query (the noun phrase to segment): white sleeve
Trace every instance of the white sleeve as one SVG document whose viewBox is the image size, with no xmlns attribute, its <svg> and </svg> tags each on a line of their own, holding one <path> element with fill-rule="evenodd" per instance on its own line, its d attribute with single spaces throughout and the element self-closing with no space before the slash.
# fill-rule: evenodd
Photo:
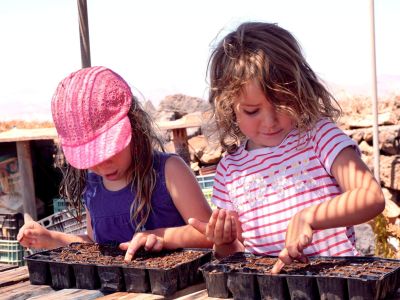
<svg viewBox="0 0 400 300">
<path fill-rule="evenodd" d="M 359 155 L 361 155 L 361 153 L 356 142 L 354 141 L 331 121 L 327 119 L 321 119 L 316 125 L 312 139 L 313 143 L 314 150 L 318 158 L 328 173 L 332 176 L 331 169 L 333 163 L 338 154 L 345 148 L 352 147 L 356 150 Z"/>
</svg>

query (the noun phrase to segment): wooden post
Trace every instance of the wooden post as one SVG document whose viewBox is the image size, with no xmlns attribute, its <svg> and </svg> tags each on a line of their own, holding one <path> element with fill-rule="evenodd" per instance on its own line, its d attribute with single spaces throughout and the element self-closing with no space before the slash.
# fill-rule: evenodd
<svg viewBox="0 0 400 300">
<path fill-rule="evenodd" d="M 81 54 L 82 68 L 90 67 L 91 65 L 90 47 L 89 34 L 88 18 L 87 1 L 85 0 L 77 0 L 79 17 L 79 22 L 80 42 Z"/>
<path fill-rule="evenodd" d="M 190 165 L 190 155 L 188 145 L 188 140 L 186 128 L 175 128 L 177 129 L 172 129 L 172 139 L 174 147 L 174 152 L 180 155 L 187 164 Z"/>
<path fill-rule="evenodd" d="M 25 222 L 31 219 L 37 220 L 37 214 L 35 197 L 35 193 L 33 176 L 31 156 L 30 145 L 30 141 L 17 141 L 17 148 L 18 164 L 21 181 L 23 201 L 24 216 Z"/>
</svg>

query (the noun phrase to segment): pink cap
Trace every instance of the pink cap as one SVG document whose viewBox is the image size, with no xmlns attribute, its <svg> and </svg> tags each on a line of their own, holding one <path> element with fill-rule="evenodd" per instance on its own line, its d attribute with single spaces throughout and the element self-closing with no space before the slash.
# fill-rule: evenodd
<svg viewBox="0 0 400 300">
<path fill-rule="evenodd" d="M 73 73 L 60 82 L 52 99 L 52 115 L 60 140 L 63 151 L 68 162 L 74 167 L 80 169 L 87 169 L 103 162 L 126 148 L 131 140 L 132 131 L 130 122 L 127 115 L 132 103 L 132 93 L 130 88 L 123 78 L 111 70 L 104 67 L 91 67 L 79 70 Z"/>
</svg>

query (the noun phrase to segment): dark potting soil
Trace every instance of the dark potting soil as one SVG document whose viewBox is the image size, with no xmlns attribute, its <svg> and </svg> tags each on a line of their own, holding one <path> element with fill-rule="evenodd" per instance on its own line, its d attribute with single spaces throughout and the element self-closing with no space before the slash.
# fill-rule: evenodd
<svg viewBox="0 0 400 300">
<path fill-rule="evenodd" d="M 400 263 L 392 261 L 378 260 L 367 260 L 363 258 L 354 257 L 350 259 L 319 258 L 311 259 L 309 263 L 293 262 L 292 264 L 284 266 L 280 273 L 282 274 L 297 275 L 311 275 L 347 277 L 360 278 L 368 276 L 379 277 L 396 269 L 399 268 Z M 220 263 L 228 266 L 230 270 L 247 271 L 254 271 L 258 273 L 269 274 L 273 266 L 277 260 L 275 257 L 267 257 L 247 255 L 240 255 L 236 254 L 236 255 L 222 259 Z"/>
<path fill-rule="evenodd" d="M 56 259 L 63 262 L 90 263 L 102 265 L 123 265 L 135 267 L 156 268 L 165 269 L 172 268 L 179 264 L 186 263 L 204 255 L 204 251 L 188 250 L 182 251 L 178 250 L 172 251 L 148 252 L 143 249 L 139 249 L 131 262 L 124 262 L 125 251 L 121 250 L 116 246 L 93 244 L 71 244 L 70 246 L 62 248 L 61 252 Z"/>
</svg>

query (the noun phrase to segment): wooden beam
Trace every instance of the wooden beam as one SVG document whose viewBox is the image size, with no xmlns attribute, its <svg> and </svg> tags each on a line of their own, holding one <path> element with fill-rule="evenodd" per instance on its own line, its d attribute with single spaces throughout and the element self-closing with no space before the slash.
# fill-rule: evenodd
<svg viewBox="0 0 400 300">
<path fill-rule="evenodd" d="M 33 175 L 31 156 L 30 141 L 18 141 L 17 144 L 17 149 L 18 163 L 21 182 L 21 187 L 22 191 L 23 201 L 24 216 L 25 222 L 31 219 L 37 220 L 37 214 L 35 197 L 35 193 Z"/>
</svg>

